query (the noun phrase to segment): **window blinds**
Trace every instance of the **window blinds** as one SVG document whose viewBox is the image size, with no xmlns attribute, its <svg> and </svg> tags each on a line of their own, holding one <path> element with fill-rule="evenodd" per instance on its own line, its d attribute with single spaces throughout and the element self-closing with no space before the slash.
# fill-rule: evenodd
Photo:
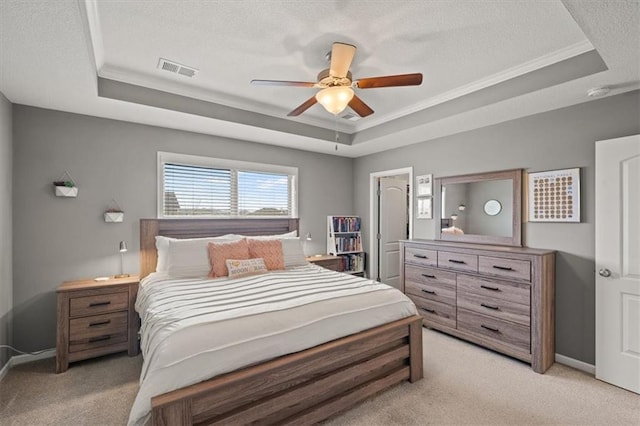
<svg viewBox="0 0 640 426">
<path fill-rule="evenodd" d="M 162 211 L 164 216 L 248 217 L 256 216 L 292 216 L 292 189 L 294 176 L 281 173 L 273 173 L 177 164 L 167 162 L 163 164 L 163 202 Z"/>
</svg>

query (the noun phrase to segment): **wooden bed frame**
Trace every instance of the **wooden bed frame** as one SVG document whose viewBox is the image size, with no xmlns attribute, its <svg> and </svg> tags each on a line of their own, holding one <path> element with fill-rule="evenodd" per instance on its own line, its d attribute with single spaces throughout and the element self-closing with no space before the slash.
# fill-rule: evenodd
<svg viewBox="0 0 640 426">
<path fill-rule="evenodd" d="M 422 339 L 422 320 L 420 316 L 412 316 L 291 354 L 229 373 L 151 398 L 151 425 L 232 424 L 309 424 L 316 423 L 348 409 L 379 392 L 406 380 L 414 382 L 423 378 Z M 181 238 L 216 236 L 232 233 L 247 235 L 272 235 L 298 230 L 298 219 L 140 219 L 141 278 L 154 271 L 157 259 L 154 236 L 160 235 Z"/>
</svg>

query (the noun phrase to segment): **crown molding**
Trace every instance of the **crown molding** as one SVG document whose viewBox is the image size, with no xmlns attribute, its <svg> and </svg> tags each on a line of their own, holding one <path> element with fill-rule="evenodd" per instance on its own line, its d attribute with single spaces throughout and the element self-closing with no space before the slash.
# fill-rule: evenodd
<svg viewBox="0 0 640 426">
<path fill-rule="evenodd" d="M 380 125 L 393 120 L 443 103 L 457 98 L 465 96 L 477 91 L 523 75 L 576 56 L 595 49 L 589 41 L 585 40 L 555 51 L 519 65 L 505 70 L 487 77 L 427 99 L 412 106 L 381 117 L 376 117 L 366 122 L 356 123 L 355 128 L 356 132 Z"/>
</svg>

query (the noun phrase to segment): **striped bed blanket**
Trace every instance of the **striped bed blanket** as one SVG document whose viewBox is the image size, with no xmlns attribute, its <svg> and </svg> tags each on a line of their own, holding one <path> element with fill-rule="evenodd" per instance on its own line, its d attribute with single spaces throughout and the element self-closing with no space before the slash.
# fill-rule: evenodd
<svg viewBox="0 0 640 426">
<path fill-rule="evenodd" d="M 131 412 L 129 424 L 143 424 L 147 417 L 152 396 L 202 381 L 208 378 L 252 364 L 309 348 L 313 346 L 389 322 L 416 314 L 415 306 L 405 295 L 390 286 L 355 276 L 341 273 L 310 265 L 235 279 L 173 278 L 155 272 L 142 281 L 135 307 L 141 318 L 141 347 L 144 361 L 140 379 L 140 390 Z"/>
</svg>

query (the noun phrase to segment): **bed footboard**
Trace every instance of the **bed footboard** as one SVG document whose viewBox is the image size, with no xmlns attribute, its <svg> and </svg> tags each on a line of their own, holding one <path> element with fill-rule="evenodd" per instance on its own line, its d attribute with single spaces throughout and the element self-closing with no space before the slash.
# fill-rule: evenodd
<svg viewBox="0 0 640 426">
<path fill-rule="evenodd" d="M 414 382 L 423 378 L 422 343 L 422 320 L 420 315 L 400 320 L 317 346 L 312 348 L 227 374 L 152 398 L 152 424 L 165 426 L 201 424 L 245 424 L 256 422 L 263 424 L 309 424 L 318 422 L 350 408 L 369 397 L 405 380 Z"/>
</svg>

